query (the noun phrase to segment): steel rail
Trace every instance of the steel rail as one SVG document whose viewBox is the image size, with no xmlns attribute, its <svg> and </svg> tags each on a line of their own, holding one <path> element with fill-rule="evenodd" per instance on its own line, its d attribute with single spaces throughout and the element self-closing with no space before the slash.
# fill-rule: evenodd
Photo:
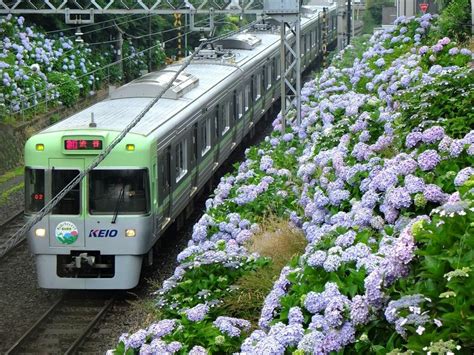
<svg viewBox="0 0 474 355">
<path fill-rule="evenodd" d="M 19 217 L 23 214 L 24 214 L 24 210 L 21 210 L 21 211 L 11 217 L 6 221 L 2 224 L 0 225 L 0 229 L 3 229 L 14 220 Z"/>
<path fill-rule="evenodd" d="M 86 328 L 76 340 L 69 348 L 64 354 L 64 355 L 68 355 L 73 354 L 77 347 L 82 344 L 83 341 L 88 335 L 97 322 L 101 319 L 107 310 L 108 310 L 115 300 L 114 298 L 110 298 L 104 306 L 98 313 L 92 321 L 88 324 Z"/>
<path fill-rule="evenodd" d="M 16 242 L 9 245 L 7 245 L 7 242 L 2 242 L 3 238 L 0 238 L 0 260 L 19 245 L 24 242 L 26 238 L 26 234 L 21 238 L 19 238 Z M 16 219 L 20 217 L 24 214 L 24 210 L 20 211 L 22 212 L 19 212 L 10 218 L 4 223 L 0 226 L 0 230 L 5 230 L 7 231 L 1 234 L 7 234 L 8 232 L 8 225 L 13 223 Z M 8 241 L 8 237 L 4 239 Z M 20 224 L 23 225 L 23 223 Z"/>
<path fill-rule="evenodd" d="M 4 355 L 12 355 L 17 353 L 25 345 L 27 340 L 44 322 L 49 316 L 54 315 L 55 310 L 60 309 L 60 305 L 72 299 L 63 297 L 57 301 L 34 323 L 7 351 Z M 106 313 L 115 300 L 113 296 L 103 305 L 90 322 L 88 322 L 81 333 L 75 337 L 75 340 L 64 353 L 68 355 L 74 354 L 77 349 L 83 342 L 93 328 L 97 323 Z M 54 326 L 54 323 L 49 324 Z"/>
<path fill-rule="evenodd" d="M 15 350 L 19 349 L 22 344 L 27 337 L 40 325 L 47 316 L 51 314 L 54 309 L 63 301 L 63 297 L 56 302 L 38 319 L 23 335 L 14 345 L 10 347 L 5 354 L 5 355 L 9 355 L 14 353 Z"/>
</svg>

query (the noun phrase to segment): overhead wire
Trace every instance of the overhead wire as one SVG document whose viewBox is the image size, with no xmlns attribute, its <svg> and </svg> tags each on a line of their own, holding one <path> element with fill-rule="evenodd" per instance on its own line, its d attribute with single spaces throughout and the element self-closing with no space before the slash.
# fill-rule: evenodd
<svg viewBox="0 0 474 355">
<path fill-rule="evenodd" d="M 62 199 L 68 193 L 77 185 L 81 182 L 83 178 L 99 165 L 108 155 L 139 122 L 146 114 L 161 98 L 166 91 L 171 88 L 174 82 L 192 61 L 197 54 L 208 44 L 232 35 L 237 32 L 242 31 L 240 29 L 212 39 L 210 39 L 202 42 L 190 56 L 186 58 L 180 68 L 176 71 L 174 76 L 169 80 L 165 86 L 145 107 L 112 141 L 92 162 L 92 163 L 74 178 L 39 211 L 34 215 L 3 244 L 0 253 L 0 258 L 21 241 L 26 233 L 36 224 L 52 211 L 52 210 Z M 251 25 L 257 21 L 245 26 L 245 28 Z"/>
<path fill-rule="evenodd" d="M 116 18 L 111 18 L 113 19 L 103 20 L 105 21 L 96 22 L 88 24 L 78 24 L 73 27 L 65 29 L 61 29 L 49 31 L 46 31 L 45 34 L 59 33 L 62 32 L 68 31 L 72 31 L 77 29 L 77 27 L 85 28 L 95 26 L 109 22 L 116 20 Z M 124 18 L 136 16 L 136 14 L 130 14 L 128 15 L 123 15 Z"/>
</svg>

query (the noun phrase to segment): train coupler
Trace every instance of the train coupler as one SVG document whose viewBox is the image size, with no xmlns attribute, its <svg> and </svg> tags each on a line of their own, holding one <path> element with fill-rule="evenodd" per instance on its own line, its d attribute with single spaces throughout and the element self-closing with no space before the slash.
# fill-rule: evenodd
<svg viewBox="0 0 474 355">
<path fill-rule="evenodd" d="M 91 252 L 87 251 L 83 251 L 79 252 L 77 251 L 72 253 L 69 255 L 58 255 L 57 266 L 57 274 L 61 277 L 113 277 L 115 271 L 114 257 L 109 255 L 100 255 L 100 252 L 94 251 Z"/>
</svg>

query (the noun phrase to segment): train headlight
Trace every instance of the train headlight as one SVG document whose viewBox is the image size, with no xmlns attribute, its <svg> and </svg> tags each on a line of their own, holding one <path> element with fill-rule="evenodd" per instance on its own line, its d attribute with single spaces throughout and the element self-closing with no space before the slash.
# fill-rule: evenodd
<svg viewBox="0 0 474 355">
<path fill-rule="evenodd" d="M 129 151 L 135 151 L 135 145 L 133 144 L 127 144 L 126 146 L 126 150 Z"/>
<path fill-rule="evenodd" d="M 41 238 L 46 236 L 46 229 L 44 228 L 39 228 L 35 230 L 35 236 L 37 237 L 41 237 Z"/>
<path fill-rule="evenodd" d="M 136 236 L 136 232 L 135 229 L 126 229 L 125 232 L 125 236 L 128 237 L 134 237 Z"/>
<path fill-rule="evenodd" d="M 36 144 L 36 150 L 39 151 L 44 151 L 44 144 Z"/>
</svg>

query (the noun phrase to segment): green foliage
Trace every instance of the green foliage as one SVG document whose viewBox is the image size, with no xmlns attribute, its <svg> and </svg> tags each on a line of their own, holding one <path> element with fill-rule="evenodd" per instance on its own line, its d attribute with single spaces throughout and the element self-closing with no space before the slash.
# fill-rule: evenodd
<svg viewBox="0 0 474 355">
<path fill-rule="evenodd" d="M 167 293 L 161 302 L 169 305 L 178 304 L 183 308 L 191 308 L 205 301 L 217 299 L 221 299 L 230 292 L 232 284 L 244 274 L 257 269 L 268 263 L 268 260 L 261 258 L 256 260 L 235 260 L 236 264 L 241 262 L 242 266 L 238 268 L 230 268 L 220 263 L 216 263 L 203 265 L 187 270 L 181 281 L 177 283 L 173 290 Z M 167 318 L 179 316 L 181 314 L 171 307 L 162 308 L 162 315 Z"/>
<path fill-rule="evenodd" d="M 396 121 L 396 127 L 403 144 L 407 133 L 412 131 L 416 127 L 433 123 L 444 127 L 447 134 L 454 137 L 459 138 L 468 133 L 474 124 L 474 113 L 472 110 L 472 102 L 474 102 L 474 72 L 466 69 L 454 75 L 448 73 L 439 77 L 433 82 L 428 84 L 420 85 L 413 89 L 402 93 L 398 96 L 397 100 L 403 108 L 401 116 Z"/>
<path fill-rule="evenodd" d="M 24 171 L 24 169 L 21 165 L 21 167 L 19 167 L 9 171 L 2 175 L 0 175 L 0 184 L 2 184 L 12 179 L 23 175 Z"/>
<path fill-rule="evenodd" d="M 355 37 L 351 40 L 351 44 L 347 47 L 335 57 L 331 64 L 337 68 L 346 68 L 351 66 L 356 58 L 361 58 L 362 54 L 366 51 L 370 44 L 369 43 L 370 35 L 366 34 L 361 36 Z"/>
<path fill-rule="evenodd" d="M 0 198 L 0 205 L 6 204 L 12 195 L 23 190 L 24 186 L 24 183 L 22 182 L 18 184 L 1 193 Z"/>
<path fill-rule="evenodd" d="M 72 78 L 68 75 L 63 73 L 57 72 L 51 72 L 49 76 L 49 82 L 57 86 L 56 87 L 59 93 L 59 99 L 66 107 L 70 107 L 74 105 L 77 101 L 79 97 L 80 93 L 80 89 L 77 81 Z"/>
<path fill-rule="evenodd" d="M 367 351 L 373 351 L 374 347 L 379 347 L 383 353 L 390 351 L 422 353 L 448 353 L 472 354 L 474 350 L 474 319 L 472 315 L 474 310 L 474 299 L 471 294 L 474 287 L 474 202 L 473 178 L 461 190 L 462 200 L 434 209 L 431 222 L 421 221 L 414 224 L 412 231 L 418 246 L 415 259 L 408 277 L 397 281 L 391 288 L 391 299 L 398 299 L 403 296 L 421 294 L 426 298 L 420 311 L 423 314 L 428 314 L 431 320 L 417 333 L 416 328 L 407 327 L 408 333 L 405 338 L 395 332 L 385 320 L 371 321 L 366 328 L 367 341 L 358 341 L 344 352 L 349 353 Z M 370 329 L 377 329 L 375 333 L 370 334 Z"/>
<path fill-rule="evenodd" d="M 382 8 L 385 6 L 393 6 L 393 1 L 387 0 L 367 0 L 365 3 L 366 9 L 364 12 L 363 19 L 362 19 L 364 23 L 363 28 L 363 34 L 372 34 L 375 27 L 380 26 L 382 22 Z"/>
<path fill-rule="evenodd" d="M 471 2 L 468 0 L 452 0 L 442 12 L 438 21 L 439 31 L 445 36 L 447 36 L 459 42 L 463 42 L 469 39 L 471 35 Z"/>
<path fill-rule="evenodd" d="M 57 122 L 61 119 L 61 115 L 57 113 L 50 115 L 50 124 L 53 124 Z"/>
</svg>

